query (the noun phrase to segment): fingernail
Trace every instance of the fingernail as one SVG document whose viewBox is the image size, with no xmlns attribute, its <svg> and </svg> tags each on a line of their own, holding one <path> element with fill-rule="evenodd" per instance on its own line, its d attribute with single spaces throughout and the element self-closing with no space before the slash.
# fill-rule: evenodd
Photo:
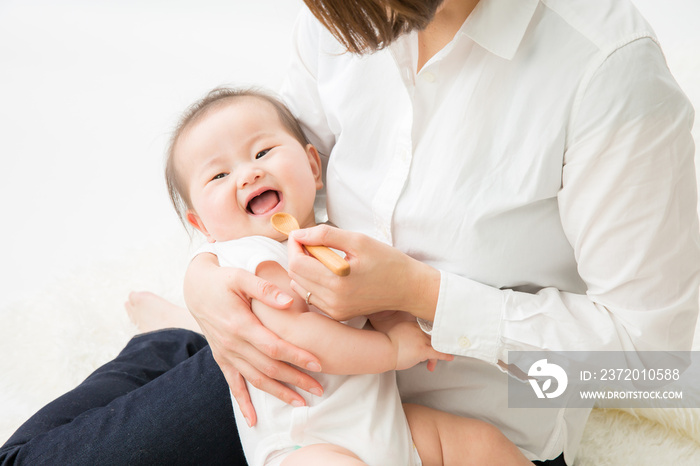
<svg viewBox="0 0 700 466">
<path fill-rule="evenodd" d="M 291 403 L 293 407 L 303 407 L 304 405 L 304 403 L 298 400 L 295 400 Z"/>
<path fill-rule="evenodd" d="M 277 293 L 275 297 L 275 301 L 279 304 L 283 305 L 287 304 L 293 300 L 293 298 L 283 293 Z"/>
<path fill-rule="evenodd" d="M 323 394 L 322 390 L 316 387 L 309 389 L 309 392 L 316 396 L 322 396 Z"/>
<path fill-rule="evenodd" d="M 304 230 L 296 230 L 291 233 L 295 238 L 300 239 L 305 237 L 306 233 Z"/>
<path fill-rule="evenodd" d="M 250 419 L 248 417 L 244 417 L 246 422 L 248 426 L 248 427 L 252 427 L 252 425 Z"/>
<path fill-rule="evenodd" d="M 306 368 L 311 371 L 316 372 L 320 372 L 321 370 L 321 366 L 318 364 L 314 362 L 311 362 L 307 364 Z"/>
</svg>

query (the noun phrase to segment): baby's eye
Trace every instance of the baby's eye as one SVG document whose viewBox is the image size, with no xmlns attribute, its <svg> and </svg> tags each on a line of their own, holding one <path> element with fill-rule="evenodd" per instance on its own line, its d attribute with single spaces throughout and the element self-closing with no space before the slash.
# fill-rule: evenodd
<svg viewBox="0 0 700 466">
<path fill-rule="evenodd" d="M 212 178 L 212 182 L 214 180 L 217 180 L 223 178 L 229 174 L 226 173 L 220 173 L 216 175 Z"/>
<path fill-rule="evenodd" d="M 259 152 L 255 155 L 255 159 L 259 159 L 265 156 L 271 149 L 272 148 L 269 148 Z"/>
</svg>

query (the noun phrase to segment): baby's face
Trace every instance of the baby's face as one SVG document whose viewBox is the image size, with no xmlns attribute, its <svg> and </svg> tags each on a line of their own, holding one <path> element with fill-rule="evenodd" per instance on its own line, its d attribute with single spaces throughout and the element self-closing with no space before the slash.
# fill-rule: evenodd
<svg viewBox="0 0 700 466">
<path fill-rule="evenodd" d="M 241 97 L 212 110 L 180 136 L 175 149 L 175 164 L 189 193 L 193 209 L 188 211 L 187 220 L 203 233 L 210 242 L 231 240 L 247 236 L 260 235 L 283 241 L 284 236 L 273 229 L 269 220 L 274 213 L 287 212 L 295 216 L 303 228 L 314 224 L 313 207 L 316 191 L 322 186 L 320 159 L 312 145 L 303 146 L 283 125 L 271 103 L 257 97 Z"/>
</svg>

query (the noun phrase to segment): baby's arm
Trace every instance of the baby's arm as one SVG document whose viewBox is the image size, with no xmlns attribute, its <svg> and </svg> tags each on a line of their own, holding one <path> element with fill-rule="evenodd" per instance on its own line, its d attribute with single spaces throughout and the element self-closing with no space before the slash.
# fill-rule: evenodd
<svg viewBox="0 0 700 466">
<path fill-rule="evenodd" d="M 323 373 L 332 374 L 358 374 L 379 373 L 391 370 L 408 368 L 422 361 L 433 359 L 449 360 L 453 357 L 436 351 L 431 347 L 427 336 L 422 333 L 415 322 L 397 321 L 386 325 L 387 333 L 372 330 L 356 329 L 314 312 L 309 312 L 307 304 L 289 287 L 289 278 L 285 269 L 275 262 L 263 262 L 258 268 L 256 274 L 276 285 L 285 292 L 295 297 L 291 308 L 284 310 L 275 309 L 255 300 L 251 303 L 253 311 L 263 324 L 283 339 L 314 354 L 320 359 Z M 417 331 L 410 331 L 413 325 Z"/>
<path fill-rule="evenodd" d="M 430 337 L 423 332 L 412 315 L 406 312 L 396 311 L 384 311 L 382 312 L 373 314 L 368 317 L 374 329 L 382 333 L 386 334 L 395 346 L 398 354 L 397 370 L 401 370 L 409 368 L 416 364 L 413 360 L 419 355 L 423 355 L 427 351 L 433 350 L 431 343 Z M 452 360 L 455 356 L 438 353 L 443 356 L 439 358 L 431 358 L 427 366 L 428 370 L 433 371 L 437 363 L 437 359 L 448 360 Z"/>
</svg>

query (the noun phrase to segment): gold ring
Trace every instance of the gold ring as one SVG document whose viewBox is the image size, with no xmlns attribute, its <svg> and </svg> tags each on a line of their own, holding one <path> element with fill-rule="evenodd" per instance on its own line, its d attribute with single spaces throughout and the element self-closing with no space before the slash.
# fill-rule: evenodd
<svg viewBox="0 0 700 466">
<path fill-rule="evenodd" d="M 307 292 L 305 299 L 306 304 L 309 305 L 310 305 L 310 300 L 311 292 Z"/>
</svg>

